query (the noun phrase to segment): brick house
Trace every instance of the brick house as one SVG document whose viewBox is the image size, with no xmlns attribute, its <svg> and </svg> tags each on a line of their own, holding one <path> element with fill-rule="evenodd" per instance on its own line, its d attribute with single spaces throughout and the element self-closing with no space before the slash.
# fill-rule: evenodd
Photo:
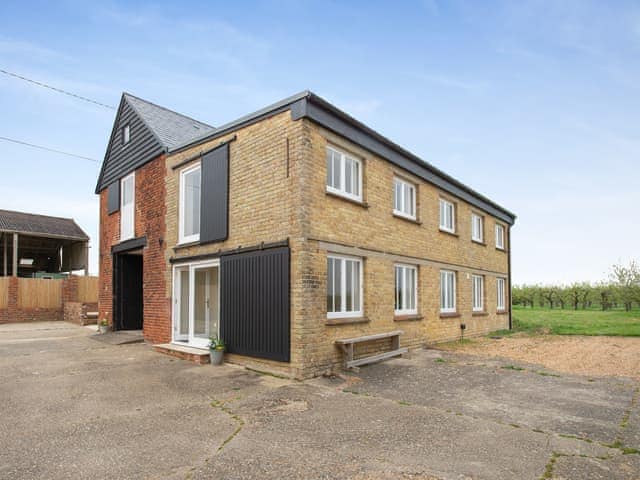
<svg viewBox="0 0 640 480">
<path fill-rule="evenodd" d="M 114 329 L 143 329 L 145 338 L 165 351 L 195 356 L 206 351 L 208 337 L 219 335 L 227 342 L 229 360 L 298 378 L 313 376 L 341 366 L 344 353 L 355 347 L 354 358 L 400 351 L 399 344 L 408 349 L 459 338 L 463 324 L 468 337 L 510 327 L 510 231 L 515 215 L 372 130 L 311 92 L 304 92 L 216 128 L 124 93 L 122 97 L 96 189 L 100 197 L 100 318 L 107 318 Z M 364 341 L 344 344 L 345 338 Z"/>
</svg>

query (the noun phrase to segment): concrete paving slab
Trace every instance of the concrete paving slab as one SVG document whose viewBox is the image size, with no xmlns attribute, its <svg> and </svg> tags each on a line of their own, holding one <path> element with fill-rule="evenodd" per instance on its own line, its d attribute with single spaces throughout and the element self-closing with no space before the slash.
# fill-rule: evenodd
<svg viewBox="0 0 640 480">
<path fill-rule="evenodd" d="M 355 391 L 425 405 L 434 406 L 473 417 L 484 418 L 544 431 L 576 436 L 612 444 L 618 438 L 619 424 L 632 401 L 636 382 L 624 379 L 580 377 L 549 371 L 539 366 L 510 361 L 495 360 L 442 352 L 440 359 L 428 351 L 414 353 L 410 359 L 397 359 L 363 368 L 358 375 L 363 381 L 351 387 Z"/>
</svg>

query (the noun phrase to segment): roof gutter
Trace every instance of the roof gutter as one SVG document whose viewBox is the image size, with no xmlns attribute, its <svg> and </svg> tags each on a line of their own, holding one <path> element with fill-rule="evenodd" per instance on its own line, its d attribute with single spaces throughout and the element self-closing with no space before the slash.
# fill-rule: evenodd
<svg viewBox="0 0 640 480">
<path fill-rule="evenodd" d="M 515 223 L 516 215 L 425 161 L 365 125 L 316 95 L 309 93 L 309 95 L 291 105 L 292 119 L 308 118 L 341 136 L 346 138 L 364 148 L 450 193 L 464 200 L 490 214 L 511 225 Z"/>
</svg>

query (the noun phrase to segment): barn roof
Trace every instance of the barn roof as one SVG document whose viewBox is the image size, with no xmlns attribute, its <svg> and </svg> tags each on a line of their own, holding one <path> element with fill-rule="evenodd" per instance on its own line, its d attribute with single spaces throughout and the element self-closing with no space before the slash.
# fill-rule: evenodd
<svg viewBox="0 0 640 480">
<path fill-rule="evenodd" d="M 88 241 L 89 237 L 76 223 L 73 219 L 49 216 L 6 210 L 0 210 L 0 232 L 16 232 L 21 234 L 62 238 L 75 240 Z"/>
</svg>

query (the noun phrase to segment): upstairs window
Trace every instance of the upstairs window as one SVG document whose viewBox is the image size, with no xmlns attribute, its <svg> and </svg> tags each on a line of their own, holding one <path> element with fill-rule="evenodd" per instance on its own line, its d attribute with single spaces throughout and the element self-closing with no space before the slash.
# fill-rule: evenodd
<svg viewBox="0 0 640 480">
<path fill-rule="evenodd" d="M 501 311 L 505 311 L 505 278 L 496 278 L 497 301 L 497 310 Z"/>
<path fill-rule="evenodd" d="M 415 266 L 399 265 L 395 265 L 395 315 L 417 314 L 417 269 Z"/>
<path fill-rule="evenodd" d="M 453 203 L 449 201 L 444 199 L 440 199 L 440 229 L 447 232 L 455 233 L 455 207 Z"/>
<path fill-rule="evenodd" d="M 484 280 L 483 276 L 477 275 L 472 275 L 472 308 L 473 312 L 482 312 L 484 309 Z"/>
<path fill-rule="evenodd" d="M 504 238 L 505 229 L 503 225 L 499 224 L 496 224 L 495 228 L 495 232 L 496 248 L 504 250 L 505 249 Z"/>
<path fill-rule="evenodd" d="M 337 256 L 327 256 L 327 318 L 354 317 L 362 316 L 363 312 L 362 303 L 362 260 L 358 258 Z"/>
<path fill-rule="evenodd" d="M 358 201 L 362 201 L 362 168 L 361 161 L 355 157 L 340 151 L 332 147 L 327 147 L 326 154 L 327 172 L 326 187 L 327 191 L 351 199 Z"/>
<path fill-rule="evenodd" d="M 416 218 L 416 186 L 399 178 L 394 178 L 394 214 L 415 220 Z"/>
<path fill-rule="evenodd" d="M 120 225 L 121 229 L 120 234 L 120 240 L 123 241 L 134 237 L 135 205 L 135 171 L 121 180 L 121 192 Z"/>
<path fill-rule="evenodd" d="M 483 217 L 477 214 L 473 213 L 472 212 L 471 219 L 472 234 L 471 236 L 472 240 L 476 242 L 483 243 Z"/>
<path fill-rule="evenodd" d="M 456 313 L 456 276 L 455 272 L 442 270 L 440 273 L 441 305 L 441 313 Z"/>
<path fill-rule="evenodd" d="M 122 128 L 122 142 L 123 146 L 125 146 L 129 143 L 130 139 L 130 125 L 128 124 Z"/>
<path fill-rule="evenodd" d="M 180 222 L 179 239 L 179 243 L 187 243 L 199 240 L 200 231 L 201 177 L 201 167 L 199 165 L 183 170 L 180 175 L 180 192 L 179 215 Z"/>
</svg>

